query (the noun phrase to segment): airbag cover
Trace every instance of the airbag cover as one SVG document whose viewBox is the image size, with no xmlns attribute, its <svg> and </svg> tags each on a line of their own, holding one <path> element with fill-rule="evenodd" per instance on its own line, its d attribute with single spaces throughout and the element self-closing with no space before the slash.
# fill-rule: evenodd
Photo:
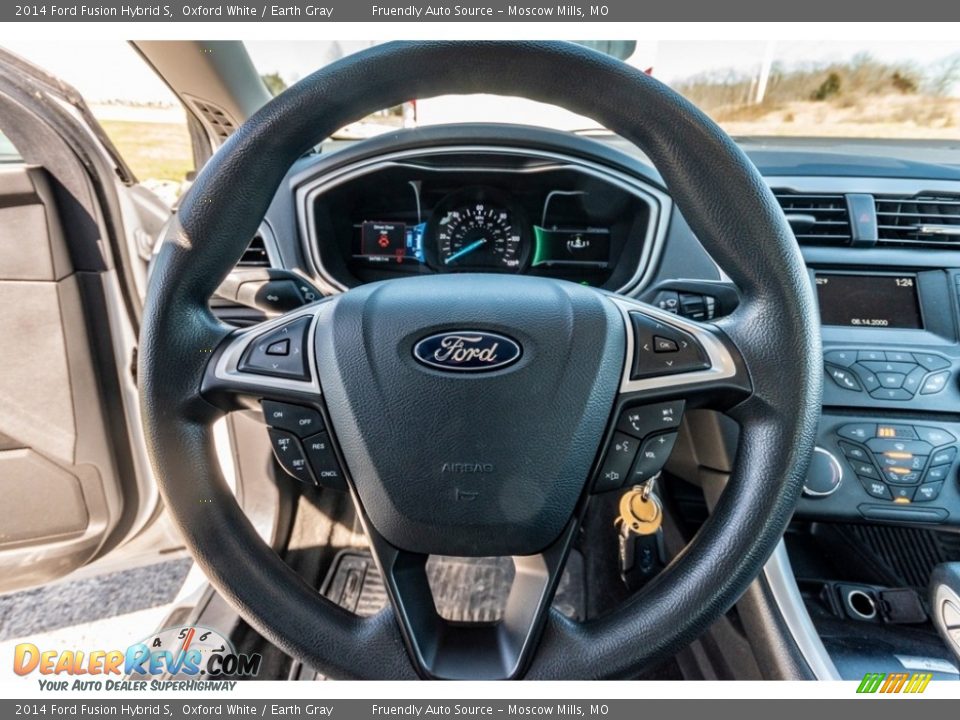
<svg viewBox="0 0 960 720">
<path fill-rule="evenodd" d="M 604 294 L 587 287 L 551 279 L 497 275 L 461 274 L 416 277 L 366 285 L 338 297 L 316 332 L 316 354 L 321 384 L 335 433 L 363 508 L 374 528 L 392 545 L 411 552 L 462 556 L 527 555 L 541 551 L 557 538 L 571 517 L 594 462 L 624 367 L 625 340 L 622 316 Z M 414 348 L 422 340 L 441 333 L 463 334 L 471 331 L 500 336 L 519 344 L 520 357 L 508 365 L 479 372 L 433 367 L 415 359 Z"/>
</svg>

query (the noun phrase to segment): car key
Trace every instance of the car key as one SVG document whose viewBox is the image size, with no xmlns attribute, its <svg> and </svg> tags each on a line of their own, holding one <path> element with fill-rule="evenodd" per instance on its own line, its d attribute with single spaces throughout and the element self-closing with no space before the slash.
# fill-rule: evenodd
<svg viewBox="0 0 960 720">
<path fill-rule="evenodd" d="M 626 492 L 620 500 L 618 516 L 614 523 L 619 531 L 618 539 L 619 547 L 618 559 L 621 577 L 629 590 L 634 591 L 641 587 L 663 567 L 662 536 L 662 505 L 653 490 L 659 473 L 645 483 L 635 486 Z"/>
</svg>

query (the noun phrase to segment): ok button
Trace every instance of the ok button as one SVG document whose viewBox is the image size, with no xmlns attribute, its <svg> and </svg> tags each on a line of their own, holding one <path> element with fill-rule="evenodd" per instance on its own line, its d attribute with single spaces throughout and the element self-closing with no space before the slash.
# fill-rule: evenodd
<svg viewBox="0 0 960 720">
<path fill-rule="evenodd" d="M 876 374 L 881 385 L 886 388 L 900 388 L 902 385 L 905 378 L 905 375 L 901 373 L 891 372 L 881 372 Z"/>
</svg>

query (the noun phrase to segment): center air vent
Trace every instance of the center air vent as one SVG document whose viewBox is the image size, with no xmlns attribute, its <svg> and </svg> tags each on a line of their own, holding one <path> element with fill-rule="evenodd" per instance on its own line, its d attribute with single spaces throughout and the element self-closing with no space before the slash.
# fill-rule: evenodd
<svg viewBox="0 0 960 720">
<path fill-rule="evenodd" d="M 242 255 L 237 265 L 238 268 L 245 268 L 268 267 L 271 265 L 263 237 L 257 234 Z"/>
<path fill-rule="evenodd" d="M 876 196 L 876 207 L 878 227 L 878 244 L 906 246 L 960 248 L 960 196 L 944 196 L 918 195 L 909 197 Z"/>
<path fill-rule="evenodd" d="M 852 238 L 850 215 L 846 197 L 842 194 L 804 194 L 775 189 L 774 194 L 789 222 L 799 243 L 810 245 L 850 245 Z"/>
</svg>

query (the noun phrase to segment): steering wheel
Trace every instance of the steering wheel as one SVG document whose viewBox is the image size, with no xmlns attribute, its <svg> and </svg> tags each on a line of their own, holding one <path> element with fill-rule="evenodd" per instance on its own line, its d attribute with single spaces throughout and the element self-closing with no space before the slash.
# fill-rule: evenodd
<svg viewBox="0 0 960 720">
<path fill-rule="evenodd" d="M 747 157 L 711 120 L 672 90 L 628 65 L 574 44 L 529 42 L 419 42 L 384 44 L 329 65 L 277 96 L 239 128 L 205 166 L 181 206 L 157 257 L 143 317 L 139 369 L 144 429 L 162 496 L 191 553 L 217 589 L 250 624 L 281 649 L 333 678 L 627 678 L 681 649 L 737 601 L 781 539 L 801 490 L 819 416 L 822 375 L 818 323 L 810 283 L 795 239 L 769 190 Z M 216 321 L 207 301 L 244 251 L 290 166 L 322 138 L 372 112 L 417 97 L 479 92 L 523 96 L 587 115 L 639 146 L 658 168 L 672 196 L 706 249 L 738 286 L 742 299 L 736 312 L 711 324 L 689 322 L 631 299 L 555 279 L 481 274 L 431 275 L 369 284 L 307 306 L 258 327 L 238 332 Z M 602 617 L 576 623 L 549 607 L 585 505 L 609 478 L 595 480 L 624 409 L 634 413 L 666 399 L 723 411 L 739 424 L 740 434 L 732 475 L 714 511 L 688 547 L 642 591 Z M 371 618 L 361 618 L 333 604 L 304 582 L 261 540 L 242 512 L 218 469 L 210 426 L 222 414 L 267 397 L 320 410 L 388 590 L 390 606 Z M 434 608 L 424 566 L 429 556 L 513 556 L 518 571 L 500 623 L 461 626 L 444 621 Z M 280 376 L 253 367 L 266 331 L 288 335 L 302 371 Z M 693 345 L 695 365 L 676 372 L 648 353 L 650 338 L 662 331 Z"/>
</svg>

